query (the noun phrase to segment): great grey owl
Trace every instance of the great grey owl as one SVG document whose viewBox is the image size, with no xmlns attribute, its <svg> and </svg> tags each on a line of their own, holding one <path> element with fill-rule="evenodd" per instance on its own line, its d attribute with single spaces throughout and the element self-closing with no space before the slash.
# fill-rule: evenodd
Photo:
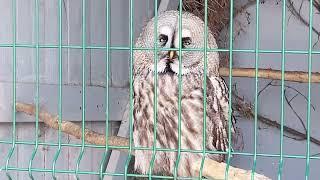
<svg viewBox="0 0 320 180">
<path fill-rule="evenodd" d="M 182 51 L 181 55 L 176 51 L 165 49 L 159 50 L 155 53 L 153 49 L 155 44 L 160 48 L 179 48 L 179 43 L 182 43 L 182 48 L 204 48 L 204 38 L 207 38 L 207 47 L 212 49 L 217 47 L 215 39 L 208 28 L 208 37 L 205 37 L 204 23 L 201 19 L 190 13 L 182 12 L 182 30 L 181 39 L 179 39 L 179 11 L 167 11 L 158 15 L 157 24 L 157 33 L 155 37 L 154 23 L 155 19 L 151 19 L 145 26 L 136 42 L 135 47 L 146 48 L 149 50 L 134 50 L 133 69 L 134 78 L 133 87 L 134 91 L 133 110 L 133 141 L 135 147 L 146 147 L 150 150 L 135 150 L 135 162 L 134 167 L 135 171 L 144 174 L 148 174 L 152 156 L 152 149 L 153 143 L 158 148 L 178 150 L 178 122 L 179 112 L 178 108 L 179 82 L 179 58 L 181 58 L 181 76 L 182 80 L 181 99 L 181 149 L 202 150 L 203 141 L 204 99 L 204 71 L 205 59 L 204 52 L 200 50 L 196 51 Z M 229 114 L 228 93 L 228 89 L 224 81 L 219 75 L 219 57 L 218 52 L 208 50 L 207 55 L 208 61 L 207 65 L 206 114 L 206 133 L 205 146 L 206 150 L 228 151 L 228 143 L 228 118 Z M 177 151 L 157 151 L 155 155 L 153 170 L 153 174 L 161 173 L 167 175 L 172 175 L 174 171 L 175 163 L 177 159 Z M 195 176 L 191 171 L 191 164 L 203 156 L 198 150 L 198 153 L 186 152 L 181 152 L 181 156 L 177 170 L 178 176 Z M 208 154 L 206 157 L 220 162 L 225 160 L 225 154 Z M 156 135 L 156 142 L 154 142 L 154 106 L 157 102 Z M 236 131 L 234 118 L 232 118 L 232 124 L 231 133 L 233 137 Z M 156 72 L 158 76 L 157 86 L 155 86 L 154 76 Z M 157 73 L 154 67 L 155 54 L 157 61 Z M 154 98 L 155 87 L 157 90 L 157 100 L 155 103 Z"/>
</svg>

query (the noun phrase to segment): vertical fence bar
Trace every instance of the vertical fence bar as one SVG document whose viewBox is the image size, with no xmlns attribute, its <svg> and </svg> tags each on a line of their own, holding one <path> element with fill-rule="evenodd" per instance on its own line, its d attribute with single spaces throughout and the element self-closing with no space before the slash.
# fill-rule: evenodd
<svg viewBox="0 0 320 180">
<path fill-rule="evenodd" d="M 110 1 L 108 0 L 106 0 L 106 44 L 106 67 L 106 80 L 105 95 L 106 93 L 105 100 L 105 108 L 106 106 L 105 113 L 105 137 L 105 151 L 102 158 L 100 165 L 100 180 L 104 179 L 103 178 L 103 172 L 105 171 L 105 167 L 106 159 L 109 149 L 108 139 L 109 135 L 109 91 L 109 75 L 110 49 L 110 7 L 109 9 Z"/>
<path fill-rule="evenodd" d="M 230 17 L 229 36 L 229 102 L 228 121 L 228 147 L 232 147 L 231 146 L 231 129 L 232 121 L 231 123 L 232 113 L 232 78 L 233 52 L 233 15 L 234 1 L 232 0 L 230 0 L 230 9 L 229 13 Z M 229 168 L 230 164 L 231 151 L 230 148 L 229 148 L 227 154 L 228 152 L 228 156 L 226 169 L 225 174 L 225 178 L 228 179 Z"/>
<path fill-rule="evenodd" d="M 82 121 L 81 126 L 82 124 L 81 148 L 78 159 L 77 160 L 75 174 L 76 172 L 76 178 L 79 179 L 79 171 L 81 160 L 82 160 L 85 148 L 85 129 L 86 109 L 86 0 L 82 0 Z"/>
<path fill-rule="evenodd" d="M 31 168 L 32 168 L 33 161 L 36 155 L 38 148 L 38 142 L 39 118 L 39 74 L 40 67 L 39 56 L 39 0 L 35 0 L 35 16 L 34 20 L 35 24 L 34 28 L 35 32 L 36 52 L 35 64 L 36 68 L 36 87 L 35 102 L 36 106 L 35 113 L 35 121 L 36 119 L 35 126 L 35 146 L 30 160 L 29 163 L 28 171 L 30 179 L 34 179 Z"/>
<path fill-rule="evenodd" d="M 204 165 L 204 162 L 206 154 L 206 127 L 207 129 L 206 122 L 207 118 L 206 120 L 207 100 L 207 66 L 208 60 L 207 56 L 208 32 L 208 2 L 209 1 L 205 0 L 204 4 L 205 8 L 204 17 L 204 37 L 203 42 L 204 46 L 203 50 L 204 56 L 204 65 L 203 84 L 203 125 L 202 134 L 203 138 L 202 147 L 202 156 L 199 174 L 199 178 L 201 179 L 202 177 L 202 173 Z"/>
<path fill-rule="evenodd" d="M 157 115 L 158 107 L 157 109 L 158 101 L 157 93 L 158 89 L 158 73 L 157 66 L 158 58 L 157 54 L 158 48 L 158 39 L 157 35 L 158 33 L 157 29 L 158 21 L 158 5 L 157 0 L 155 0 L 154 3 L 154 15 L 155 13 L 154 22 L 154 51 L 153 49 L 154 57 L 154 107 L 153 109 L 154 113 L 154 117 L 153 136 L 152 154 L 152 158 L 150 164 L 149 170 L 148 177 L 149 180 L 152 180 L 152 172 L 154 167 L 154 163 L 156 155 L 156 150 L 157 132 L 156 134 L 157 128 Z"/>
<path fill-rule="evenodd" d="M 178 144 L 177 157 L 174 169 L 174 179 L 177 179 L 178 169 L 179 164 L 181 156 L 181 106 L 182 88 L 182 74 L 181 76 L 182 70 L 182 62 L 181 58 L 182 50 L 182 12 L 183 1 L 181 0 L 179 0 L 179 23 L 178 27 L 179 33 L 179 59 L 179 66 L 178 85 L 178 90 L 179 88 L 178 97 Z"/>
<path fill-rule="evenodd" d="M 62 0 L 59 0 L 58 10 L 59 12 L 58 19 L 59 17 L 58 24 L 59 24 L 58 30 L 59 34 L 58 49 L 59 73 L 59 83 L 58 92 L 59 90 L 58 97 L 58 148 L 56 152 L 53 160 L 52 171 L 52 178 L 55 179 L 56 179 L 56 174 L 55 176 L 56 170 L 56 166 L 57 160 L 61 152 L 61 132 L 62 114 L 62 71 Z"/>
<path fill-rule="evenodd" d="M 124 179 L 127 180 L 128 176 L 128 169 L 129 163 L 132 157 L 133 135 L 133 12 L 134 6 L 133 8 L 134 2 L 134 0 L 130 0 L 129 9 L 130 9 L 129 22 L 130 20 L 129 29 L 130 33 L 129 34 L 130 42 L 129 40 L 130 46 L 130 65 L 129 74 L 130 78 L 129 93 L 129 109 L 130 107 L 129 116 L 129 146 L 128 157 L 125 164 L 124 173 Z"/>
<path fill-rule="evenodd" d="M 278 179 L 281 179 L 283 167 L 283 143 L 284 119 L 285 116 L 284 111 L 284 90 L 285 84 L 284 86 L 285 70 L 285 62 L 286 58 L 285 55 L 286 31 L 286 0 L 282 1 L 282 45 L 281 54 L 282 58 L 281 65 L 281 113 L 280 125 L 281 123 L 280 130 L 280 155 L 279 164 L 278 175 Z"/>
<path fill-rule="evenodd" d="M 21 169 L 9 167 L 10 160 L 15 150 L 16 144 L 23 144 L 26 142 L 20 142 L 16 140 L 16 61 L 16 50 L 17 46 L 16 37 L 16 0 L 12 0 L 13 34 L 13 42 L 12 46 L 13 50 L 12 80 L 13 78 L 12 91 L 13 97 L 12 106 L 13 110 L 12 115 L 12 134 L 11 147 L 7 156 L 5 168 L 8 178 L 11 179 L 9 172 L 10 169 L 14 169 L 28 171 L 30 179 L 34 179 L 32 172 L 32 165 L 38 149 L 39 141 L 38 135 L 39 123 L 39 89 L 40 83 L 39 72 L 40 68 L 39 63 L 39 50 L 42 46 L 39 45 L 39 0 L 35 0 L 35 38 L 36 44 L 31 46 L 36 49 L 36 55 L 35 59 L 36 65 L 36 90 L 35 101 L 36 105 L 35 126 L 35 133 L 34 148 L 30 159 L 28 168 Z M 284 161 L 284 157 L 288 157 L 283 154 L 284 118 L 285 118 L 284 105 L 284 97 L 285 83 L 284 85 L 286 54 L 286 1 L 283 1 L 282 8 L 282 21 L 281 74 L 281 88 L 280 143 L 279 163 L 278 174 L 278 179 L 282 179 L 282 174 Z M 82 56 L 82 138 L 81 151 L 77 161 L 75 173 L 79 180 L 78 174 L 89 173 L 90 172 L 80 172 L 79 169 L 85 148 L 85 137 L 86 81 L 86 0 L 82 0 Z M 308 37 L 309 41 L 308 48 L 308 87 L 307 128 L 307 142 L 305 179 L 309 179 L 310 163 L 310 151 L 311 99 L 312 48 L 313 0 L 310 0 L 309 9 L 309 31 Z M 56 180 L 56 163 L 61 151 L 62 144 L 61 139 L 62 103 L 62 48 L 66 48 L 62 44 L 62 4 L 63 0 L 58 0 L 59 18 L 59 42 L 58 46 L 59 70 L 58 120 L 59 124 L 58 129 L 58 148 L 55 154 L 52 166 L 52 177 Z M 253 180 L 257 161 L 257 129 L 258 95 L 258 82 L 259 84 L 258 74 L 260 46 L 259 17 L 259 0 L 256 1 L 256 21 L 255 58 L 255 82 L 254 137 L 254 145 L 253 164 L 251 178 Z M 100 179 L 103 179 L 103 166 L 109 147 L 108 141 L 109 127 L 109 81 L 110 41 L 109 0 L 106 0 L 106 83 L 106 97 L 105 101 L 106 105 L 106 127 L 105 131 L 106 135 L 106 140 L 104 157 L 100 165 Z M 133 32 L 133 0 L 130 0 L 130 97 L 130 113 L 129 117 L 130 127 L 129 155 L 125 167 L 125 179 L 127 179 L 127 171 L 133 148 L 134 150 L 132 139 L 133 122 L 132 118 L 133 110 Z M 233 32 L 233 0 L 230 0 L 230 24 L 229 55 L 230 59 L 229 80 L 229 117 L 228 130 L 229 147 L 231 147 L 231 140 L 232 88 Z M 199 178 L 201 178 L 203 166 L 204 158 L 206 154 L 205 146 L 206 132 L 206 95 L 207 91 L 206 86 L 207 65 L 208 61 L 207 56 L 207 38 L 204 39 L 204 46 L 203 50 L 204 56 L 204 77 L 203 81 L 204 87 L 203 91 L 204 95 L 203 104 L 204 107 L 202 152 L 203 156 Z M 179 74 L 178 117 L 178 139 L 177 160 L 174 171 L 174 178 L 177 178 L 180 156 L 181 158 L 181 108 L 182 84 L 182 67 L 181 58 L 179 58 Z M 152 160 L 150 164 L 149 174 L 148 178 L 152 180 L 152 173 L 154 166 L 155 157 L 157 150 L 156 144 L 157 116 L 157 87 L 154 88 L 154 94 L 154 141 L 152 149 Z M 181 57 L 182 49 L 181 37 L 182 35 L 182 0 L 180 0 L 179 13 L 179 57 Z M 154 36 L 155 40 L 153 50 L 156 55 L 158 50 L 157 43 L 157 0 L 155 0 L 155 9 Z M 207 18 L 208 12 L 208 2 L 205 0 L 205 5 L 204 32 L 206 38 L 208 36 L 207 28 L 208 22 Z M 157 67 L 158 56 L 154 56 L 154 63 L 155 72 L 154 77 L 155 86 L 158 80 Z M 228 180 L 228 171 L 232 152 L 229 148 L 226 172 L 225 176 Z M 57 172 L 70 172 L 62 170 Z"/>
<path fill-rule="evenodd" d="M 11 177 L 8 171 L 8 168 L 10 160 L 14 152 L 16 145 L 16 63 L 17 56 L 16 58 L 16 0 L 12 0 L 12 15 L 13 23 L 12 21 L 13 37 L 13 52 L 12 77 L 12 121 L 12 145 L 7 157 L 5 168 L 6 174 L 9 180 Z"/>
<path fill-rule="evenodd" d="M 258 0 L 256 2 L 256 29 L 255 48 L 255 98 L 254 105 L 255 103 L 254 114 L 254 148 L 253 165 L 252 169 L 251 178 L 253 180 L 256 167 L 257 155 L 257 124 L 258 116 L 257 118 L 258 110 L 258 84 L 259 80 L 258 76 L 259 62 L 259 42 L 260 44 L 259 27 L 260 23 L 259 22 L 260 17 L 259 16 L 259 7 L 260 1 Z"/>
<path fill-rule="evenodd" d="M 311 85 L 312 65 L 312 47 L 313 47 L 312 43 L 313 23 L 313 0 L 310 0 L 309 3 L 309 32 L 308 36 L 309 41 L 308 48 L 308 95 L 307 114 L 307 147 L 306 158 L 306 162 L 305 179 L 307 180 L 309 179 L 310 165 L 310 129 L 311 107 Z"/>
</svg>

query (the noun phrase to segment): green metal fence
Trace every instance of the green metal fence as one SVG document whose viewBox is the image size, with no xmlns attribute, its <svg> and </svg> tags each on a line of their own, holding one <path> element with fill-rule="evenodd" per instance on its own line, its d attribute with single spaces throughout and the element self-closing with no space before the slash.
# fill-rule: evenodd
<svg viewBox="0 0 320 180">
<path fill-rule="evenodd" d="M 133 19 L 134 11 L 133 5 L 139 0 L 130 0 L 130 46 L 126 47 L 110 46 L 110 28 L 110 1 L 106 0 L 106 9 L 107 13 L 106 22 L 106 42 L 105 46 L 92 46 L 86 44 L 86 26 L 82 26 L 82 46 L 62 44 L 62 18 L 63 0 L 56 0 L 59 5 L 59 37 L 58 44 L 40 44 L 39 39 L 39 0 L 35 0 L 35 7 L 34 18 L 36 23 L 34 28 L 36 36 L 35 44 L 21 44 L 17 41 L 16 0 L 12 0 L 12 17 L 13 21 L 12 32 L 13 30 L 12 44 L 0 44 L 0 47 L 12 49 L 12 92 L 13 96 L 12 103 L 12 136 L 11 141 L 0 140 L 0 144 L 7 144 L 12 145 L 6 157 L 6 164 L 0 164 L 0 170 L 6 172 L 8 179 L 11 179 L 10 172 L 15 171 L 26 171 L 30 174 L 28 178 L 33 179 L 33 172 L 40 172 L 51 173 L 54 180 L 57 173 L 66 173 L 75 174 L 77 178 L 82 178 L 78 175 L 85 174 L 90 174 L 99 176 L 102 180 L 105 175 L 110 176 L 123 176 L 125 180 L 129 177 L 146 177 L 150 179 L 155 178 L 173 179 L 177 178 L 177 171 L 178 163 L 176 165 L 173 177 L 152 175 L 153 164 L 148 175 L 133 174 L 128 171 L 129 167 L 129 163 L 132 158 L 131 152 L 138 148 L 133 146 L 133 140 L 132 136 L 133 124 L 132 116 L 133 110 L 133 102 L 130 101 L 130 136 L 129 147 L 113 147 L 106 144 L 102 146 L 86 144 L 84 136 L 86 109 L 86 69 L 87 65 L 86 60 L 86 49 L 101 49 L 107 52 L 105 57 L 106 65 L 106 84 L 109 84 L 110 54 L 111 50 L 130 50 L 130 81 L 133 82 L 133 52 L 136 50 L 152 50 L 155 52 L 159 49 L 138 48 L 134 47 L 134 40 L 133 35 L 134 23 Z M 310 126 L 311 90 L 310 86 L 311 82 L 312 54 L 320 54 L 318 51 L 312 51 L 313 0 L 310 0 L 309 27 L 309 46 L 307 51 L 301 50 L 290 50 L 286 49 L 286 15 L 287 1 L 281 1 L 282 5 L 282 46 L 281 50 L 261 50 L 259 44 L 260 40 L 259 19 L 259 14 L 260 0 L 256 1 L 256 36 L 254 49 L 233 49 L 233 27 L 234 1 L 230 0 L 230 29 L 229 48 L 221 49 L 183 49 L 180 47 L 177 49 L 180 55 L 184 51 L 201 51 L 205 54 L 209 51 L 229 52 L 230 61 L 229 65 L 230 69 L 229 74 L 229 89 L 232 89 L 232 78 L 233 52 L 255 53 L 255 95 L 254 102 L 255 106 L 254 127 L 254 153 L 226 152 L 228 156 L 226 174 L 228 174 L 231 154 L 234 154 L 253 157 L 252 168 L 252 178 L 256 170 L 257 158 L 259 156 L 279 158 L 278 179 L 282 179 L 282 172 L 284 164 L 284 158 L 288 157 L 295 158 L 302 158 L 306 160 L 305 179 L 309 179 L 309 175 L 310 159 L 315 158 L 310 156 Z M 294 156 L 284 155 L 283 148 L 283 143 L 284 131 L 283 126 L 285 117 L 284 106 L 285 70 L 286 54 L 308 54 L 308 65 L 309 81 L 308 85 L 307 136 L 307 152 L 305 156 Z M 278 154 L 265 154 L 257 152 L 257 140 L 258 88 L 259 79 L 257 75 L 259 64 L 259 53 L 281 53 L 281 70 L 282 74 L 281 87 L 281 127 L 279 141 L 280 149 Z M 62 103 L 62 88 L 63 84 L 62 61 L 62 53 L 63 49 L 82 49 L 82 93 L 82 140 L 81 144 L 70 144 L 62 143 L 61 139 Z M 54 143 L 42 142 L 38 139 L 39 121 L 39 90 L 40 78 L 39 80 L 40 63 L 39 50 L 42 48 L 51 48 L 58 49 L 59 55 L 57 60 L 59 63 L 59 72 L 57 72 L 59 77 L 59 96 L 57 97 L 59 102 L 58 113 L 59 119 L 58 142 Z M 17 57 L 16 52 L 18 48 L 33 48 L 36 53 L 36 98 L 35 137 L 33 142 L 21 141 L 17 141 L 16 136 L 16 99 Z M 105 172 L 104 165 L 106 161 L 107 152 L 111 149 L 115 149 L 120 148 L 128 149 L 129 153 L 125 167 L 125 173 L 113 172 Z M 106 149 L 104 155 L 101 159 L 101 163 L 100 168 L 95 171 L 84 171 L 80 170 L 79 165 L 82 160 L 85 149 L 89 147 Z M 57 160 L 61 152 L 62 146 L 73 147 L 79 147 L 81 150 L 76 160 L 76 166 L 74 170 L 61 170 L 56 168 Z M 39 145 L 52 146 L 58 147 L 52 163 L 52 168 L 48 169 L 34 168 L 33 166 L 35 157 L 39 148 Z M 33 153 L 25 156 L 30 156 L 29 167 L 14 167 L 9 165 L 16 147 L 22 144 L 34 146 Z M 148 149 L 153 152 L 152 163 L 154 163 L 156 151 L 173 151 L 178 152 L 178 162 L 180 158 L 181 152 L 194 152 L 189 150 L 181 149 L 181 72 L 179 75 L 179 98 L 178 149 L 174 150 L 166 149 L 161 149 L 154 147 Z M 108 141 L 109 127 L 109 89 L 107 85 L 106 89 L 105 106 L 106 117 L 105 122 L 105 130 L 106 138 Z M 86 0 L 82 0 L 82 24 L 86 24 L 86 14 L 87 10 L 86 5 Z M 157 105 L 155 102 L 154 111 L 154 139 L 156 139 L 156 133 Z M 133 84 L 130 82 L 130 100 L 133 99 Z M 179 15 L 181 16 L 183 0 L 180 0 Z M 157 1 L 155 0 L 155 7 L 154 14 L 158 15 L 157 5 Z M 229 103 L 232 104 L 232 94 L 230 90 L 229 97 Z M 200 152 L 204 154 L 218 152 L 209 152 L 204 149 Z M 232 110 L 230 105 L 229 114 L 229 121 L 230 123 Z M 155 72 L 154 80 L 156 83 L 158 78 Z M 206 60 L 204 71 L 206 75 L 207 60 Z M 154 101 L 157 102 L 157 93 L 155 93 Z M 205 18 L 208 13 L 208 7 L 205 10 Z M 206 17 L 205 19 L 205 26 L 209 25 Z M 203 126 L 206 127 L 206 118 L 205 116 Z M 206 106 L 206 98 L 204 98 L 203 105 Z M 179 18 L 179 27 L 182 23 L 181 18 Z M 206 77 L 203 81 L 204 86 L 206 86 Z M 203 131 L 203 140 L 206 136 L 205 131 Z M 205 48 L 208 40 L 204 39 Z M 157 69 L 156 62 L 153 68 Z M 230 133 L 231 126 L 229 122 L 229 131 Z M 155 20 L 155 28 L 157 25 L 157 20 Z M 205 0 L 205 6 L 207 6 L 207 0 Z M 155 55 L 155 63 L 158 59 Z M 204 88 L 204 94 L 206 94 L 206 88 Z M 155 37 L 157 37 L 157 32 L 154 33 Z M 231 136 L 229 133 L 229 143 Z M 207 35 L 207 27 L 205 32 Z"/>
</svg>

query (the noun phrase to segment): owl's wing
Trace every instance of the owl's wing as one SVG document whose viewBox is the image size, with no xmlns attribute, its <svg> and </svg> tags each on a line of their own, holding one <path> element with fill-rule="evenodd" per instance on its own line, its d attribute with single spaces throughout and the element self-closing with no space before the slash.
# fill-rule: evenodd
<svg viewBox="0 0 320 180">
<path fill-rule="evenodd" d="M 212 146 L 217 150 L 222 151 L 226 151 L 229 149 L 228 144 L 228 132 L 229 104 L 229 100 L 228 96 L 229 91 L 224 80 L 220 77 L 217 76 L 207 77 L 207 115 L 211 124 L 211 128 L 209 128 L 208 132 L 211 137 L 212 142 L 207 143 L 213 143 L 208 145 L 209 147 Z M 235 125 L 236 121 L 233 115 L 231 115 L 231 133 L 233 138 L 236 130 Z"/>
</svg>

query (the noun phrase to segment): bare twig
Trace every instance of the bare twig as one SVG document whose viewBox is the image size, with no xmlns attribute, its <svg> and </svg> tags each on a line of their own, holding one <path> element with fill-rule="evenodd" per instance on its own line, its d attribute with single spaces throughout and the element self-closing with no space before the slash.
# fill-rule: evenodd
<svg viewBox="0 0 320 180">
<path fill-rule="evenodd" d="M 296 97 L 301 94 L 302 96 L 306 98 L 304 95 L 297 90 L 293 88 L 298 93 L 289 100 L 286 93 L 287 92 L 285 88 L 284 92 L 284 96 L 287 103 L 292 110 L 299 119 L 303 127 L 304 127 L 305 133 L 307 133 L 306 130 L 305 125 L 301 118 L 298 114 L 294 109 L 291 104 L 291 101 Z M 259 97 L 262 93 L 263 92 L 269 87 L 272 86 L 276 86 L 273 83 L 274 80 L 271 80 L 266 86 L 259 91 L 258 96 Z M 290 136 L 284 135 L 285 137 L 293 139 L 299 141 L 304 140 L 306 139 L 299 137 L 301 138 L 298 138 Z"/>
<path fill-rule="evenodd" d="M 235 91 L 233 91 L 232 95 L 234 99 L 232 106 L 234 110 L 235 110 L 240 113 L 243 117 L 250 119 L 254 118 L 254 108 L 251 103 L 246 102 L 244 98 L 239 96 Z M 281 129 L 281 124 L 280 124 L 276 121 L 270 119 L 258 114 L 257 117 L 257 118 L 259 121 L 272 127 L 274 127 L 278 129 Z M 302 138 L 306 140 L 307 139 L 307 135 L 306 134 L 289 127 L 285 125 L 283 125 L 284 132 L 285 132 L 294 136 Z M 320 146 L 320 140 L 317 139 L 313 137 L 310 137 L 310 141 L 314 143 L 315 144 Z"/>
<path fill-rule="evenodd" d="M 65 133 L 73 136 L 78 139 L 82 139 L 82 128 L 78 125 L 69 121 L 62 121 L 61 124 L 61 131 Z M 99 145 L 106 145 L 106 140 L 105 135 L 96 132 L 88 129 L 85 129 L 85 141 L 92 144 Z M 43 122 L 48 126 L 54 129 L 58 130 L 59 128 L 59 120 L 58 116 L 55 116 L 47 112 L 41 110 L 39 113 L 39 119 Z M 22 103 L 16 103 L 16 108 L 17 112 L 22 112 L 32 116 L 35 116 L 36 110 L 34 105 Z M 108 139 L 108 145 L 111 146 L 128 146 L 128 142 L 127 138 L 120 137 L 116 136 L 110 136 Z M 122 151 L 126 151 L 123 148 Z"/>
<path fill-rule="evenodd" d="M 291 103 L 291 101 L 289 101 L 286 93 L 288 91 L 284 90 L 284 97 L 286 101 L 290 108 L 294 113 L 299 120 L 301 124 L 303 127 L 305 133 L 307 133 L 307 129 L 301 117 L 300 116 L 293 107 Z"/>
<path fill-rule="evenodd" d="M 258 98 L 260 96 L 263 91 L 264 91 L 272 84 L 273 80 L 271 80 L 267 85 L 258 92 Z"/>
<path fill-rule="evenodd" d="M 307 103 L 308 99 L 304 94 L 303 94 L 295 88 L 291 86 L 285 85 L 284 86 L 285 88 L 290 89 L 296 92 L 297 94 L 298 95 L 299 95 L 304 98 L 304 99 Z M 279 85 L 271 83 L 270 86 L 279 87 L 282 85 Z M 313 111 L 315 111 L 315 107 L 312 103 L 311 106 L 311 107 Z M 296 97 L 294 97 L 289 101 L 291 101 Z"/>
<path fill-rule="evenodd" d="M 203 169 L 203 176 L 215 180 L 220 179 L 224 179 L 226 167 L 226 163 L 219 163 L 215 161 L 209 159 L 205 159 Z M 81 127 L 71 122 L 67 121 L 62 121 L 60 127 L 61 127 L 61 131 L 65 133 L 73 136 L 79 139 L 83 138 L 82 137 L 82 131 Z M 101 145 L 106 145 L 105 135 L 103 135 L 88 129 L 85 129 L 85 133 L 84 137 L 85 141 L 92 144 Z M 229 166 L 229 179 L 234 180 L 248 180 L 251 176 L 251 172 L 246 170 Z M 51 115 L 50 113 L 40 110 L 39 115 L 39 119 L 41 119 L 45 124 L 54 129 L 59 129 L 59 121 L 58 116 Z M 30 104 L 20 103 L 16 103 L 16 111 L 21 112 L 34 116 L 36 111 L 35 106 Z M 124 138 L 116 136 L 110 136 L 108 142 L 109 145 L 114 146 L 128 146 L 129 142 L 128 138 Z M 198 175 L 201 166 L 201 159 L 192 165 L 193 175 Z M 260 180 L 267 180 L 271 179 L 265 176 L 255 173 L 255 179 Z"/>
<path fill-rule="evenodd" d="M 288 81 L 306 83 L 308 83 L 308 74 L 307 72 L 297 71 L 286 71 L 285 74 L 285 80 Z M 280 70 L 264 69 L 259 69 L 258 73 L 258 77 L 261 78 L 269 79 L 280 80 L 282 79 L 282 75 Z M 235 77 L 247 77 L 254 78 L 255 76 L 255 69 L 253 68 L 233 68 L 232 71 L 232 76 Z M 320 83 L 320 73 L 312 73 L 311 79 L 311 83 Z M 219 72 L 222 77 L 223 76 L 229 76 L 229 68 L 220 67 Z"/>
<path fill-rule="evenodd" d="M 287 0 L 289 5 L 288 6 L 289 9 L 294 16 L 306 26 L 309 27 L 309 22 L 302 17 L 300 13 L 300 11 L 302 6 L 303 0 L 301 3 L 299 12 L 296 8 L 295 8 L 292 1 L 291 0 Z M 312 31 L 317 34 L 318 38 L 320 36 L 320 32 L 318 31 L 317 30 L 317 29 L 312 26 Z M 317 4 L 313 3 L 313 4 L 317 9 Z"/>
<path fill-rule="evenodd" d="M 285 125 L 283 125 L 283 128 L 285 132 L 290 134 L 294 136 L 300 137 L 306 140 L 307 139 L 307 135 Z M 258 117 L 259 121 L 260 121 L 270 126 L 277 127 L 275 128 L 281 129 L 281 125 L 277 122 L 264 117 L 260 115 L 258 115 Z M 319 146 L 320 146 L 320 141 L 317 139 L 313 137 L 310 137 L 310 141 L 315 144 Z"/>
<path fill-rule="evenodd" d="M 284 90 L 284 97 L 286 101 L 286 102 L 290 108 L 299 120 L 304 129 L 305 133 L 307 133 L 307 130 L 305 125 L 301 117 L 300 116 L 293 107 L 291 103 L 296 97 L 300 95 L 301 96 L 307 101 L 308 101 L 308 98 L 300 92 L 297 89 L 287 85 L 284 85 L 285 89 Z M 258 96 L 259 97 L 263 91 L 265 91 L 268 87 L 272 86 L 277 87 L 282 85 L 279 85 L 273 84 L 273 80 L 269 82 L 263 89 L 259 91 Z M 296 96 L 295 94 L 289 101 L 287 94 L 287 89 L 290 89 L 295 91 L 296 92 Z M 311 103 L 311 107 L 312 107 L 314 111 L 315 109 L 314 107 Z"/>
</svg>

